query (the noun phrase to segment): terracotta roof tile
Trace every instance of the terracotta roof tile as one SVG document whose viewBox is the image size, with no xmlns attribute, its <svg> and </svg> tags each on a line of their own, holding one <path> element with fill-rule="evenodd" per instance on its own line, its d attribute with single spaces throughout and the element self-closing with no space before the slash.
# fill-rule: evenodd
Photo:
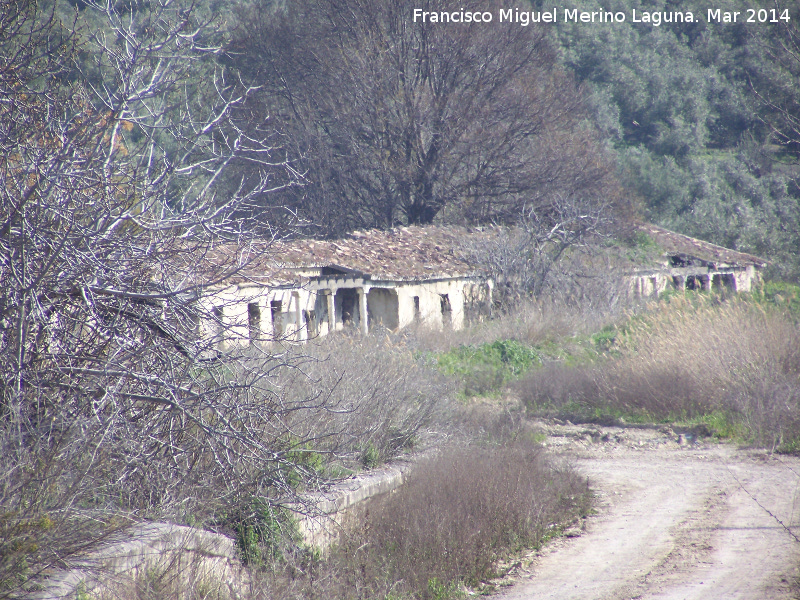
<svg viewBox="0 0 800 600">
<path fill-rule="evenodd" d="M 698 259 L 708 263 L 733 265 L 765 267 L 768 261 L 762 258 L 749 254 L 733 250 L 681 234 L 650 224 L 640 224 L 639 229 L 648 235 L 663 249 L 665 254 L 670 256 L 681 255 Z"/>
<path fill-rule="evenodd" d="M 344 238 L 329 241 L 304 239 L 288 241 L 258 242 L 244 249 L 236 246 L 220 246 L 214 251 L 217 258 L 244 265 L 231 282 L 249 281 L 265 285 L 299 285 L 310 277 L 322 274 L 322 269 L 338 270 L 345 274 L 368 277 L 373 280 L 407 281 L 480 276 L 479 268 L 465 260 L 462 250 L 466 241 L 473 243 L 482 239 L 490 240 L 498 236 L 500 229 L 495 227 L 469 228 L 454 226 L 410 226 L 384 231 L 377 230 L 357 231 Z M 663 253 L 662 257 L 682 255 L 710 263 L 763 266 L 768 262 L 752 255 L 724 248 L 649 224 L 641 224 L 638 228 L 651 237 Z"/>
<path fill-rule="evenodd" d="M 462 241 L 468 237 L 491 237 L 497 234 L 495 228 L 468 228 L 452 226 L 410 226 L 385 231 L 375 230 L 354 232 L 347 237 L 335 240 L 304 240 L 282 241 L 254 245 L 249 255 L 249 262 L 237 279 L 268 280 L 272 284 L 290 284 L 303 278 L 302 271 L 327 267 L 367 276 L 374 280 L 411 281 L 420 279 L 468 277 L 478 275 L 477 269 L 462 258 L 459 249 Z"/>
</svg>

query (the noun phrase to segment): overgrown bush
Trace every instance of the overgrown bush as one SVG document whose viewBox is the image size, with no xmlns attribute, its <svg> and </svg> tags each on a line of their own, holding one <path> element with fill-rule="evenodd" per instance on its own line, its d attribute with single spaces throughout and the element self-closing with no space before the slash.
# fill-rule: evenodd
<svg viewBox="0 0 800 600">
<path fill-rule="evenodd" d="M 293 350 L 304 357 L 301 369 L 283 369 L 276 373 L 275 382 L 291 400 L 299 402 L 324 394 L 324 403 L 315 411 L 311 405 L 291 422 L 298 438 L 314 440 L 314 448 L 346 463 L 359 463 L 372 467 L 415 445 L 426 432 L 429 425 L 446 423 L 454 391 L 453 382 L 434 369 L 422 364 L 404 347 L 396 344 L 387 336 L 350 336 L 337 334 L 316 340 Z"/>
<path fill-rule="evenodd" d="M 514 379 L 520 376 L 532 366 L 540 361 L 538 354 L 534 349 L 515 340 L 499 340 L 477 346 L 460 346 L 450 351 L 442 353 L 434 358 L 439 369 L 446 374 L 458 376 L 462 383 L 462 390 L 465 396 L 483 395 L 497 391 Z"/>
<path fill-rule="evenodd" d="M 283 350 L 274 345 L 265 356 L 242 358 L 243 368 L 209 373 L 205 376 L 224 382 L 232 395 L 212 413 L 209 407 L 203 423 L 186 423 L 162 409 L 154 416 L 163 419 L 153 423 L 152 406 L 107 406 L 97 413 L 75 414 L 68 421 L 64 412 L 51 411 L 49 420 L 38 423 L 41 436 L 22 447 L 13 422 L 0 425 L 0 448 L 4 460 L 0 468 L 0 598 L 35 581 L 36 575 L 55 562 L 98 543 L 103 537 L 136 519 L 157 518 L 217 527 L 236 535 L 246 560 L 255 564 L 268 562 L 283 552 L 292 530 L 282 507 L 302 501 L 300 493 L 343 475 L 362 464 L 372 467 L 418 442 L 439 415 L 444 422 L 453 387 L 442 374 L 420 366 L 410 353 L 376 337 L 331 336 L 325 340 Z M 222 474 L 215 453 L 227 450 L 201 444 L 225 419 L 229 428 L 272 458 L 264 463 L 247 453 L 242 441 L 232 435 L 226 449 L 242 452 L 242 457 L 230 471 Z M 174 443 L 196 437 L 195 454 L 184 453 L 175 460 L 165 460 L 159 440 L 172 439 Z M 252 390 L 252 395 L 237 394 L 237 388 Z"/>
<path fill-rule="evenodd" d="M 373 500 L 355 530 L 333 550 L 327 560 L 310 565 L 304 562 L 302 572 L 288 565 L 282 577 L 273 577 L 262 588 L 268 597 L 315 600 L 347 599 L 440 600 L 462 596 L 464 586 L 479 587 L 499 574 L 499 562 L 524 548 L 536 548 L 589 510 L 591 500 L 586 481 L 569 468 L 554 463 L 540 447 L 528 440 L 519 439 L 503 445 L 492 446 L 469 444 L 452 447 L 418 465 L 402 488 L 389 495 Z"/>
<path fill-rule="evenodd" d="M 768 304 L 736 299 L 724 302 L 715 297 L 674 297 L 643 318 L 631 320 L 625 330 L 615 337 L 614 348 L 621 355 L 598 363 L 576 367 L 554 366 L 531 373 L 516 386 L 524 402 L 534 412 L 552 409 L 577 417 L 601 418 L 613 415 L 660 420 L 702 418 L 722 411 L 733 425 L 739 425 L 752 441 L 775 447 L 792 447 L 800 436 L 800 324 L 790 312 Z"/>
<path fill-rule="evenodd" d="M 387 575 L 408 592 L 421 597 L 432 597 L 428 588 L 433 580 L 445 586 L 463 582 L 472 587 L 496 575 L 497 560 L 512 552 L 537 546 L 557 531 L 559 526 L 577 517 L 588 505 L 586 482 L 565 469 L 556 469 L 537 445 L 519 442 L 512 445 L 488 448 L 472 446 L 449 449 L 440 456 L 421 465 L 406 485 L 372 512 L 367 521 L 364 534 L 355 536 L 340 549 L 343 567 L 369 573 L 366 584 L 371 579 L 378 581 Z M 374 589 L 376 596 L 384 590 Z"/>
</svg>

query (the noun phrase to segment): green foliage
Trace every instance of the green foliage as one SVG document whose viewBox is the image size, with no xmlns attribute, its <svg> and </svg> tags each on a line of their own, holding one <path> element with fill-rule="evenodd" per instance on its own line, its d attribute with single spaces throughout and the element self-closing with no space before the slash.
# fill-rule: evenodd
<svg viewBox="0 0 800 600">
<path fill-rule="evenodd" d="M 428 580 L 427 592 L 425 595 L 426 600 L 454 600 L 466 597 L 466 595 L 459 584 L 455 582 L 446 583 L 441 581 L 438 578 L 434 577 Z"/>
<path fill-rule="evenodd" d="M 629 20 L 609 26 L 587 27 L 580 23 L 564 23 L 556 30 L 563 63 L 589 91 L 595 121 L 617 153 L 620 175 L 626 186 L 644 199 L 646 217 L 660 225 L 722 245 L 773 259 L 770 270 L 778 276 L 799 280 L 800 268 L 800 188 L 797 184 L 798 165 L 784 156 L 790 144 L 775 144 L 775 131 L 768 126 L 774 108 L 764 102 L 763 97 L 786 106 L 797 106 L 798 72 L 784 68 L 769 49 L 779 31 L 779 26 L 737 24 L 720 28 L 701 22 L 666 24 L 659 27 L 641 26 Z M 561 0 L 559 8 L 614 11 L 653 10 L 653 3 L 643 0 Z M 663 9 L 689 11 L 703 18 L 708 7 L 699 0 L 683 0 L 680 5 Z M 739 11 L 751 7 L 738 0 L 724 0 L 719 8 Z M 551 6 L 542 0 L 534 0 L 533 5 Z"/>
<path fill-rule="evenodd" d="M 294 439 L 289 442 L 288 449 L 284 452 L 285 459 L 281 464 L 281 469 L 285 476 L 285 480 L 294 488 L 300 487 L 303 482 L 307 480 L 309 475 L 316 476 L 324 475 L 326 470 L 326 462 L 324 456 L 315 448 L 311 442 L 300 443 L 298 440 Z"/>
<path fill-rule="evenodd" d="M 789 283 L 777 281 L 770 281 L 754 291 L 752 295 L 755 301 L 765 304 L 778 306 L 789 309 L 792 314 L 800 314 L 800 286 Z"/>
<path fill-rule="evenodd" d="M 380 452 L 371 441 L 370 441 L 364 449 L 361 456 L 361 461 L 365 468 L 373 468 L 379 465 L 381 461 Z"/>
<path fill-rule="evenodd" d="M 748 433 L 741 419 L 741 415 L 731 410 L 720 408 L 691 419 L 685 420 L 680 417 L 672 419 L 678 426 L 683 425 L 690 427 L 704 427 L 710 435 L 718 439 L 732 439 L 742 441 L 748 440 Z"/>
<path fill-rule="evenodd" d="M 54 528 L 55 524 L 49 514 L 34 515 L 22 514 L 15 511 L 0 512 L 0 591 L 16 588 L 28 580 L 32 573 L 31 566 L 36 564 L 41 550 Z"/>
<path fill-rule="evenodd" d="M 475 346 L 462 346 L 438 355 L 436 362 L 438 368 L 446 374 L 459 376 L 463 381 L 463 392 L 467 397 L 492 393 L 500 389 L 509 382 L 519 377 L 533 366 L 541 362 L 539 354 L 536 350 L 515 340 L 499 340 Z"/>
<path fill-rule="evenodd" d="M 609 352 L 613 348 L 617 338 L 618 332 L 616 326 L 610 325 L 605 327 L 599 332 L 591 336 L 592 343 L 597 351 L 602 353 Z"/>
<path fill-rule="evenodd" d="M 236 540 L 245 563 L 254 566 L 263 566 L 282 558 L 283 549 L 289 544 L 300 542 L 301 537 L 298 531 L 296 520 L 288 509 L 276 506 L 265 499 L 253 496 L 239 511 L 239 516 L 232 524 L 236 534 Z"/>
<path fill-rule="evenodd" d="M 575 399 L 571 399 L 562 405 L 557 406 L 547 405 L 535 408 L 530 406 L 531 414 L 553 415 L 561 419 L 568 420 L 574 423 L 589 423 L 607 426 L 616 426 L 626 423 L 645 424 L 659 421 L 650 412 L 634 407 L 617 407 L 604 405 L 600 406 Z"/>
<path fill-rule="evenodd" d="M 795 437 L 788 440 L 785 440 L 777 446 L 776 451 L 782 454 L 800 455 L 800 437 Z"/>
</svg>

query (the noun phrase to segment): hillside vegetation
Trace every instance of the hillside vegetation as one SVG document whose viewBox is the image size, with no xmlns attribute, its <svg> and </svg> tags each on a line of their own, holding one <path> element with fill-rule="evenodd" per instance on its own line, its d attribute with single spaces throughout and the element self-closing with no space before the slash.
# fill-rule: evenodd
<svg viewBox="0 0 800 600">
<path fill-rule="evenodd" d="M 167 520 L 224 532 L 235 538 L 250 571 L 267 579 L 254 596 L 441 600 L 481 588 L 515 552 L 539 546 L 589 510 L 592 501 L 584 480 L 543 453 L 527 417 L 556 416 L 588 420 L 687 421 L 716 434 L 786 452 L 800 448 L 797 289 L 777 283 L 743 299 L 686 294 L 649 306 L 628 305 L 602 278 L 580 278 L 574 267 L 613 248 L 635 258 L 658 250 L 626 237 L 640 218 L 769 259 L 771 276 L 796 283 L 800 275 L 800 139 L 798 18 L 765 24 L 642 26 L 427 27 L 409 20 L 412 0 L 257 0 L 235 3 L 199 0 L 0 0 L 0 465 L 0 598 L 31 591 L 53 570 L 139 520 Z M 337 237 L 354 228 L 428 224 L 508 225 L 495 248 L 473 248 L 472 258 L 502 285 L 492 317 L 462 332 L 404 331 L 366 339 L 344 335 L 300 346 L 273 339 L 240 350 L 219 344 L 234 326 L 201 300 L 209 289 L 243 272 L 238 252 L 224 258 L 218 249 L 285 237 Z M 423 464 L 406 489 L 381 504 L 327 561 L 298 543 L 291 508 L 340 478 L 419 447 L 456 441 L 454 448 Z M 120 596 L 160 597 L 179 594 L 153 575 Z M 629 12 L 645 1 L 611 0 L 604 8 Z M 501 7 L 501 2 L 465 1 L 465 7 Z M 447 0 L 424 0 L 432 11 L 451 6 Z M 700 0 L 685 0 L 684 7 L 702 14 Z M 214 335 L 198 335 L 201 323 L 214 324 Z M 744 8 L 737 0 L 721 0 L 720 7 Z"/>
<path fill-rule="evenodd" d="M 773 260 L 772 274 L 796 280 L 800 272 L 800 194 L 796 126 L 800 93 L 796 5 L 728 0 L 713 5 L 724 11 L 741 11 L 737 24 L 707 24 L 707 3 L 688 0 L 676 3 L 611 0 L 607 2 L 558 2 L 556 6 L 594 10 L 621 11 L 630 17 L 632 11 L 692 11 L 701 21 L 658 26 L 627 22 L 590 26 L 579 23 L 563 23 L 553 30 L 559 46 L 560 61 L 585 88 L 594 120 L 608 146 L 614 149 L 620 176 L 628 191 L 643 198 L 645 218 L 670 229 Z M 788 8 L 789 22 L 747 23 L 747 8 Z M 536 1 L 533 5 L 550 7 L 553 3 Z"/>
</svg>

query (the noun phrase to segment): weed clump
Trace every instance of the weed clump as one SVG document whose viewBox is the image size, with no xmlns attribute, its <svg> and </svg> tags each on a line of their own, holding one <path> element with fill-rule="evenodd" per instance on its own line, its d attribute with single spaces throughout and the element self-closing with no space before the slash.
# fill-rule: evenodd
<svg viewBox="0 0 800 600">
<path fill-rule="evenodd" d="M 419 465 L 401 489 L 373 504 L 360 531 L 343 542 L 330 561 L 344 580 L 359 585 L 358 598 L 384 597 L 391 590 L 400 598 L 449 598 L 463 586 L 478 587 L 498 575 L 498 561 L 520 550 L 538 547 L 568 524 L 589 511 L 590 499 L 586 481 L 568 468 L 555 465 L 538 445 L 523 439 L 499 446 L 465 445 L 451 448 Z"/>
<path fill-rule="evenodd" d="M 532 348 L 515 340 L 499 340 L 489 343 L 485 343 L 477 346 L 463 345 L 438 355 L 436 362 L 439 369 L 446 374 L 457 376 L 462 382 L 462 392 L 466 397 L 489 394 L 500 390 L 512 380 L 517 378 L 540 361 L 538 353 Z"/>
</svg>

